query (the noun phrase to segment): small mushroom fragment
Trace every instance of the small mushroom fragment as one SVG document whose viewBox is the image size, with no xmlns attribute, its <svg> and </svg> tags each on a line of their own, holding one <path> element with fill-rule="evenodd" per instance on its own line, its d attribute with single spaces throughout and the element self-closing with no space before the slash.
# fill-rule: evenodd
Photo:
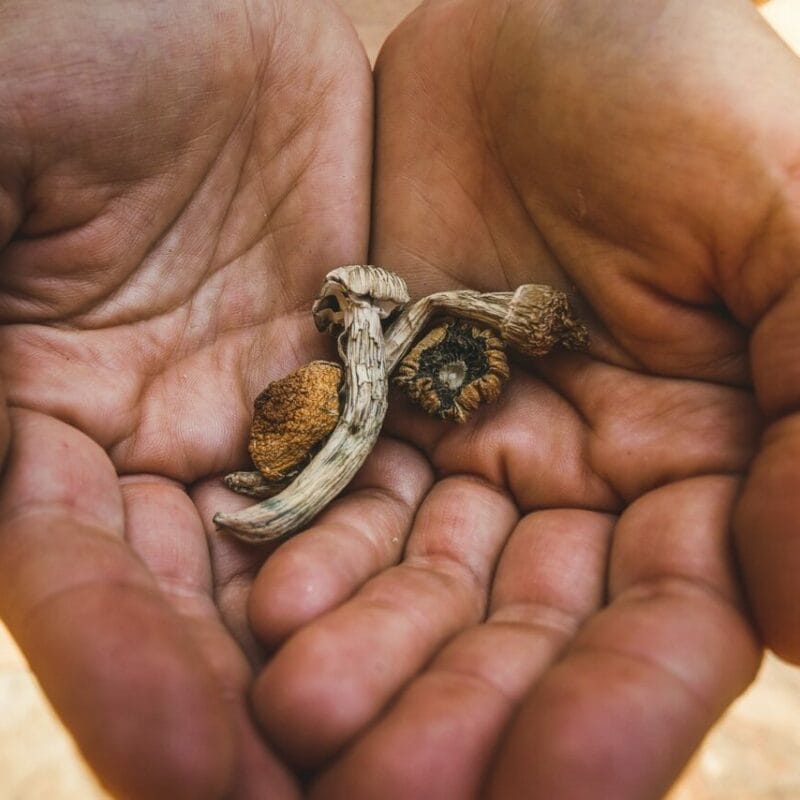
<svg viewBox="0 0 800 800">
<path fill-rule="evenodd" d="M 232 490 L 257 498 L 271 497 L 286 487 L 307 463 L 319 445 L 333 430 L 339 417 L 339 389 L 342 377 L 342 367 L 337 363 L 318 360 L 310 363 L 271 383 L 256 397 L 248 447 L 251 459 L 258 472 L 235 472 L 226 476 L 225 483 Z"/>
<path fill-rule="evenodd" d="M 326 276 L 320 295 L 312 308 L 317 329 L 338 334 L 338 350 L 343 363 L 344 379 L 341 413 L 334 429 L 320 450 L 287 488 L 278 494 L 238 513 L 215 515 L 213 522 L 249 542 L 262 542 L 293 532 L 308 522 L 348 484 L 373 447 L 383 422 L 387 407 L 388 384 L 382 322 L 409 299 L 405 283 L 400 277 L 378 267 L 356 265 L 335 269 Z"/>
<path fill-rule="evenodd" d="M 490 328 L 475 325 L 467 321 L 449 318 L 442 321 L 412 348 L 396 370 L 393 382 L 428 413 L 442 419 L 465 422 L 473 411 L 483 402 L 490 402 L 497 398 L 504 382 L 509 378 L 509 369 L 502 342 Z"/>
</svg>

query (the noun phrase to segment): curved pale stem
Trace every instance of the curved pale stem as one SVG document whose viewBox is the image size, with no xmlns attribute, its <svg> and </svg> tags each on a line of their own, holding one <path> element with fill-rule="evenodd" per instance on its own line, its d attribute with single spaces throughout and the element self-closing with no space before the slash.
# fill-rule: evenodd
<svg viewBox="0 0 800 800">
<path fill-rule="evenodd" d="M 344 387 L 342 412 L 336 427 L 323 447 L 294 481 L 280 493 L 239 513 L 215 515 L 214 522 L 244 540 L 255 543 L 274 539 L 294 532 L 304 526 L 344 489 L 363 463 L 375 444 L 387 410 L 387 374 L 383 333 L 378 310 L 368 302 L 355 300 L 344 309 L 344 330 L 340 337 L 344 366 Z"/>
</svg>

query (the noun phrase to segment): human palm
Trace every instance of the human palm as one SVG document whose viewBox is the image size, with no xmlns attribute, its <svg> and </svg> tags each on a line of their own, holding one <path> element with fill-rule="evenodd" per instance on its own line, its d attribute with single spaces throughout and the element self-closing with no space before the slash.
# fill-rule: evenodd
<svg viewBox="0 0 800 800">
<path fill-rule="evenodd" d="M 325 351 L 310 324 L 309 301 L 328 267 L 362 259 L 368 234 L 369 76 L 351 33 L 328 6 L 227 6 L 212 27 L 204 7 L 159 20 L 101 18 L 90 43 L 81 16 L 64 26 L 61 54 L 80 76 L 15 67 L 34 81 L 14 99 L 17 141 L 32 136 L 35 147 L 5 154 L 0 237 L 16 234 L 2 253 L 3 374 L 12 411 L 13 443 L 3 490 L 3 611 L 51 697 L 101 776 L 120 794 L 169 797 L 295 791 L 290 771 L 305 775 L 318 797 L 466 797 L 484 787 L 498 795 L 652 797 L 667 785 L 710 724 L 755 671 L 759 650 L 742 608 L 728 534 L 732 505 L 762 424 L 748 382 L 747 331 L 766 307 L 753 266 L 777 256 L 768 231 L 783 221 L 781 166 L 771 147 L 796 128 L 780 92 L 797 77 L 793 61 L 742 7 L 692 11 L 682 2 L 598 16 L 595 3 L 428 3 L 393 38 L 380 59 L 372 261 L 402 272 L 416 295 L 461 284 L 491 291 L 538 280 L 577 290 L 593 329 L 592 352 L 518 364 L 506 395 L 465 427 L 448 427 L 394 402 L 383 440 L 350 491 L 306 531 L 269 553 L 236 545 L 208 527 L 212 511 L 235 504 L 215 476 L 241 464 L 250 398 L 268 381 Z M 706 53 L 736 53 L 735 67 L 762 89 L 740 98 L 738 74 Z M 265 734 L 256 733 L 244 705 L 254 669 L 253 707 Z M 100 46 L 100 67 L 79 58 Z"/>
<path fill-rule="evenodd" d="M 765 289 L 778 292 L 781 271 L 798 244 L 790 203 L 792 153 L 786 146 L 799 121 L 788 103 L 787 87 L 799 79 L 796 62 L 745 4 L 648 3 L 621 8 L 587 3 L 427 3 L 392 36 L 377 65 L 378 118 L 371 260 L 403 271 L 415 295 L 461 285 L 491 291 L 540 280 L 582 296 L 595 339 L 590 353 L 518 364 L 506 396 L 463 428 L 443 426 L 395 401 L 385 431 L 416 448 L 432 468 L 431 485 L 415 514 L 403 514 L 393 527 L 364 503 L 342 500 L 356 526 L 322 523 L 282 547 L 266 564 L 253 589 L 250 617 L 260 638 L 281 648 L 257 681 L 254 700 L 264 728 L 293 764 L 319 772 L 310 793 L 318 798 L 397 797 L 464 798 L 485 791 L 490 797 L 637 798 L 660 796 L 722 710 L 753 677 L 759 660 L 758 638 L 746 616 L 729 533 L 734 506 L 763 424 L 749 379 L 748 332 L 766 312 Z M 770 348 L 754 346 L 754 372 Z M 765 571 L 748 573 L 756 590 Z M 744 550 L 755 532 L 743 525 Z M 775 374 L 758 386 L 764 398 Z"/>
<path fill-rule="evenodd" d="M 323 350 L 305 309 L 330 264 L 362 260 L 366 252 L 371 144 L 371 85 L 368 64 L 347 21 L 332 4 L 231 3 L 57 5 L 7 4 L 0 12 L 3 33 L 0 225 L 0 354 L 13 438 L 2 493 L 2 611 L 45 689 L 105 783 L 122 796 L 151 797 L 246 795 L 268 784 L 276 797 L 294 795 L 294 780 L 265 745 L 248 717 L 246 695 L 260 651 L 247 630 L 245 604 L 250 576 L 266 555 L 210 533 L 209 478 L 241 462 L 252 397 L 265 384 Z M 39 51 L 43 29 L 50 31 L 44 59 Z"/>
</svg>

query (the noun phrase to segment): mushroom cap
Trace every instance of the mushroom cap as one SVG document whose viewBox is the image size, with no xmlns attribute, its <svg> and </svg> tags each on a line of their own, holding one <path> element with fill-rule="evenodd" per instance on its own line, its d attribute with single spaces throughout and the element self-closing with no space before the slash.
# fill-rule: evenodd
<svg viewBox="0 0 800 800">
<path fill-rule="evenodd" d="M 401 306 L 410 301 L 405 281 L 397 275 L 385 269 L 370 265 L 350 265 L 337 268 L 327 274 L 312 310 L 317 329 L 324 332 L 333 332 L 342 327 L 344 314 L 343 307 L 347 300 L 362 301 L 368 300 L 378 311 L 381 319 L 386 319 Z"/>
<path fill-rule="evenodd" d="M 558 347 L 569 350 L 585 350 L 590 342 L 587 328 L 576 314 L 564 292 L 548 285 L 527 284 L 518 287 L 513 296 L 506 316 L 500 326 L 500 333 L 505 342 L 524 354 L 535 357 L 545 355 Z"/>
<path fill-rule="evenodd" d="M 445 318 L 433 327 L 406 356 L 395 372 L 393 383 L 407 394 L 410 400 L 419 405 L 428 413 L 439 418 L 464 423 L 482 403 L 489 403 L 496 399 L 509 375 L 509 369 L 502 342 L 491 328 L 459 319 Z"/>
<path fill-rule="evenodd" d="M 250 433 L 249 452 L 254 465 L 264 477 L 271 481 L 282 480 L 304 463 L 313 448 L 331 433 L 339 419 L 339 388 L 342 376 L 342 367 L 335 363 L 321 360 L 312 362 L 271 383 L 259 394 L 254 403 L 254 415 Z"/>
</svg>

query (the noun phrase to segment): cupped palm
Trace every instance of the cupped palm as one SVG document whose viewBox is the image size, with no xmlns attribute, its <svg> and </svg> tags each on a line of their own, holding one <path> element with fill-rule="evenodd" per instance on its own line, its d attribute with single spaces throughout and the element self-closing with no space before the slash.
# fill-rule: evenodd
<svg viewBox="0 0 800 800">
<path fill-rule="evenodd" d="M 517 363 L 507 394 L 462 428 L 433 421 L 395 399 L 386 434 L 417 449 L 420 472 L 420 505 L 395 496 L 369 498 L 374 507 L 398 509 L 390 519 L 351 498 L 272 556 L 254 585 L 250 616 L 259 638 L 280 649 L 256 683 L 256 710 L 268 734 L 292 764 L 319 772 L 312 797 L 369 797 L 462 798 L 484 791 L 491 797 L 657 797 L 666 789 L 715 719 L 754 676 L 760 644 L 747 614 L 730 535 L 734 510 L 764 422 L 751 382 L 750 337 L 796 271 L 798 248 L 794 172 L 798 118 L 788 97 L 799 76 L 796 60 L 746 4 L 643 3 L 634 9 L 590 2 L 442 2 L 425 3 L 391 38 L 378 61 L 376 169 L 371 259 L 406 275 L 414 295 L 459 286 L 496 291 L 535 281 L 555 284 L 574 294 L 594 333 L 591 351 Z M 779 376 L 761 371 L 766 349 L 754 339 L 753 364 L 762 401 Z M 746 569 L 753 590 L 764 576 Z M 758 532 L 743 528 L 745 543 Z"/>
<path fill-rule="evenodd" d="M 265 556 L 213 534 L 203 486 L 222 471 L 243 464 L 250 402 L 260 387 L 324 349 L 305 309 L 330 265 L 364 259 L 367 238 L 371 144 L 371 95 L 368 63 L 348 22 L 332 3 L 206 2 L 188 4 L 7 5 L 2 9 L 0 195 L 0 356 L 10 416 L 11 443 L 2 492 L 2 612 L 52 701 L 104 782 L 120 797 L 241 796 L 268 785 L 274 797 L 295 795 L 295 779 L 275 759 L 249 719 L 245 696 L 261 651 L 248 631 L 244 606 L 250 575 Z"/>
</svg>

